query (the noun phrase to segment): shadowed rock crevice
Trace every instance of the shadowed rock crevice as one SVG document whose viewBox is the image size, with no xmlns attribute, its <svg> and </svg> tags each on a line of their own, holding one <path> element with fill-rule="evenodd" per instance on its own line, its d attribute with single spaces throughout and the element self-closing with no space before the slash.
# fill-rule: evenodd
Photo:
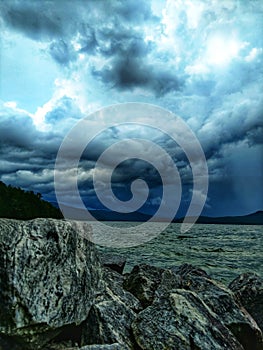
<svg viewBox="0 0 263 350">
<path fill-rule="evenodd" d="M 47 234 L 47 240 L 52 239 L 57 243 L 59 242 L 59 236 L 56 231 L 52 230 L 50 230 Z"/>
</svg>

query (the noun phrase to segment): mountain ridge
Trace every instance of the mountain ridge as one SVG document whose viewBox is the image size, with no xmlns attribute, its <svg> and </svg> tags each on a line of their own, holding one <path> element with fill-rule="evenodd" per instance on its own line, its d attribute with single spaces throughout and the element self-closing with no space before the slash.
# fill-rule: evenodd
<svg viewBox="0 0 263 350">
<path fill-rule="evenodd" d="M 263 225 L 263 211 L 259 210 L 259 211 L 251 213 L 246 215 L 234 216 L 212 217 L 204 216 L 200 216 L 196 222 L 198 224 L 237 224 L 241 225 L 245 224 L 250 225 Z M 89 210 L 89 212 L 94 218 L 94 220 L 105 221 L 122 221 L 141 222 L 145 222 L 149 220 L 152 216 L 144 213 L 138 212 L 130 213 L 126 214 L 100 209 Z M 64 207 L 67 211 L 71 211 L 72 216 L 68 219 L 86 220 L 86 210 L 74 208 L 69 206 L 61 205 L 62 213 Z M 184 217 L 172 219 L 172 223 L 180 223 L 184 221 Z M 167 221 L 167 219 L 163 218 L 158 218 L 153 221 Z"/>
<path fill-rule="evenodd" d="M 67 219 L 78 220 L 87 220 L 86 215 L 87 211 L 85 210 L 63 205 L 58 206 L 58 202 L 48 202 L 43 200 L 40 193 L 35 193 L 32 191 L 25 191 L 18 187 L 7 185 L 0 181 L 0 217 L 5 218 L 23 219 L 24 220 L 40 217 L 63 218 L 61 211 L 63 212 L 63 208 L 72 215 L 69 218 L 67 214 Z M 262 209 L 246 215 L 230 216 L 216 217 L 200 216 L 195 223 L 199 224 L 223 224 L 256 225 L 263 225 L 263 213 Z M 145 222 L 151 219 L 153 216 L 138 211 L 131 213 L 120 213 L 103 209 L 89 209 L 89 213 L 94 217 L 94 220 L 103 221 L 120 221 L 141 222 Z M 183 223 L 184 217 L 172 219 L 172 223 Z M 162 218 L 155 218 L 154 221 L 164 222 L 168 219 Z"/>
</svg>

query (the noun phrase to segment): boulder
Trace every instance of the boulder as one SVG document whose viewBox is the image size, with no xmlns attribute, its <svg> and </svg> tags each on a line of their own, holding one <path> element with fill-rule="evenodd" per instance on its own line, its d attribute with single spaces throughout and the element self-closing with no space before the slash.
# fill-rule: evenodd
<svg viewBox="0 0 263 350">
<path fill-rule="evenodd" d="M 263 333 L 263 279 L 255 273 L 244 273 L 239 276 L 230 283 L 229 288 L 234 292 L 235 296 L 238 301 L 250 314 L 257 323 Z"/>
<path fill-rule="evenodd" d="M 0 348 L 5 349 L 36 349 L 40 348 L 51 339 L 57 336 L 62 332 L 64 327 L 81 324 L 87 317 L 98 291 L 101 287 L 102 270 L 96 252 L 92 243 L 82 237 L 78 232 L 77 223 L 62 220 L 48 219 L 37 219 L 29 221 L 22 221 L 7 219 L 0 219 Z M 83 229 L 89 231 L 90 227 L 86 225 Z"/>
<path fill-rule="evenodd" d="M 132 269 L 131 273 L 126 275 L 124 281 L 123 285 L 125 289 L 133 294 L 141 303 L 143 307 L 149 306 L 153 301 L 156 289 L 160 283 L 162 274 L 164 269 L 152 266 L 141 264 L 142 265 L 137 265 Z"/>
<path fill-rule="evenodd" d="M 124 287 L 129 290 L 141 301 L 144 308 L 152 304 L 154 300 L 165 298 L 169 298 L 169 295 L 175 290 L 184 290 L 194 292 L 204 303 L 218 318 L 223 326 L 227 327 L 241 344 L 245 350 L 261 350 L 263 345 L 262 333 L 256 323 L 246 311 L 238 305 L 231 290 L 220 283 L 212 280 L 206 272 L 189 264 L 184 264 L 179 267 L 169 270 L 159 269 L 155 267 L 143 265 L 137 266 L 133 269 L 129 276 L 125 277 Z"/>
<path fill-rule="evenodd" d="M 100 344 L 109 344 L 118 343 L 122 345 L 122 350 L 126 350 L 133 349 L 133 342 L 131 338 L 131 323 L 135 320 L 136 315 L 125 303 L 121 301 L 119 297 L 113 294 L 111 290 L 107 288 L 102 295 L 96 297 L 97 299 L 91 309 L 87 318 L 82 327 L 82 337 L 81 344 L 85 345 Z"/>
<path fill-rule="evenodd" d="M 184 278 L 186 276 L 190 274 L 196 276 L 197 276 L 209 278 L 211 277 L 203 270 L 197 267 L 192 265 L 193 264 L 184 263 L 178 267 L 174 267 L 170 269 L 176 274 Z"/>
<path fill-rule="evenodd" d="M 129 349 L 133 349 L 133 341 L 131 335 L 131 324 L 134 320 L 138 312 L 142 310 L 142 307 L 138 299 L 135 298 L 134 295 L 123 289 L 123 283 L 124 277 L 115 271 L 108 268 L 104 268 L 103 277 L 106 287 L 100 295 L 98 295 L 82 328 L 82 344 L 103 344 L 108 345 L 114 343 L 118 343 L 122 350 Z"/>
<path fill-rule="evenodd" d="M 63 341 L 59 343 L 53 342 L 48 343 L 42 350 L 78 350 L 80 349 L 78 345 L 73 346 L 71 341 Z"/>
<path fill-rule="evenodd" d="M 177 285 L 186 290 L 190 290 L 196 293 L 213 312 L 218 315 L 222 323 L 228 328 L 229 328 L 243 346 L 245 350 L 259 350 L 263 349 L 263 340 L 262 333 L 258 326 L 249 314 L 242 308 L 238 304 L 235 299 L 235 297 L 231 290 L 220 283 L 213 280 L 202 270 L 186 264 L 174 271 L 180 276 L 179 281 L 181 281 Z M 169 277 L 167 278 L 164 273 L 161 285 L 165 286 L 169 285 Z"/>
<path fill-rule="evenodd" d="M 171 291 L 168 295 L 157 297 L 152 304 L 138 314 L 136 320 L 132 323 L 132 327 L 135 340 L 142 350 L 163 350 L 167 349 L 182 350 L 204 349 L 223 350 L 243 350 L 242 345 L 238 342 L 234 336 L 220 321 L 216 314 L 213 313 L 199 297 L 195 292 L 179 289 Z"/>
<path fill-rule="evenodd" d="M 128 307 L 136 313 L 137 313 L 142 310 L 142 306 L 140 302 L 134 295 L 123 288 L 123 284 L 125 279 L 123 275 L 121 275 L 113 270 L 109 268 L 104 268 L 103 271 L 103 278 L 106 283 L 106 284 L 111 291 Z"/>
<path fill-rule="evenodd" d="M 124 350 L 123 345 L 116 343 L 112 344 L 108 344 L 106 345 L 99 344 L 93 345 L 88 345 L 80 348 L 80 350 Z"/>
<path fill-rule="evenodd" d="M 38 219 L 27 221 L 0 219 L 0 350 L 115 350 L 157 350 L 161 349 L 198 350 L 206 349 L 225 350 L 263 350 L 262 333 L 251 314 L 262 328 L 262 279 L 253 274 L 245 274 L 240 276 L 230 284 L 229 288 L 213 280 L 205 271 L 188 264 L 173 269 L 164 269 L 146 265 L 136 265 L 130 273 L 122 275 L 107 264 L 102 266 L 93 244 L 83 237 L 92 234 L 90 225 L 84 223 L 50 219 Z"/>
<path fill-rule="evenodd" d="M 101 262 L 103 265 L 104 266 L 109 268 L 121 274 L 122 274 L 126 263 L 126 259 L 118 255 L 101 252 L 100 255 Z"/>
</svg>

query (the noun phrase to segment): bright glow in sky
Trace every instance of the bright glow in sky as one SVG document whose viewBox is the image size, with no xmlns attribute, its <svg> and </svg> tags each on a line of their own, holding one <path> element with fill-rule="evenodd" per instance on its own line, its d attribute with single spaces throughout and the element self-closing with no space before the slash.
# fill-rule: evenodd
<svg viewBox="0 0 263 350">
<path fill-rule="evenodd" d="M 223 65 L 231 62 L 231 60 L 238 57 L 239 52 L 241 48 L 241 46 L 239 42 L 233 39 L 227 39 L 223 37 L 220 37 L 216 36 L 211 38 L 208 42 L 207 49 L 207 60 L 209 64 Z"/>
</svg>

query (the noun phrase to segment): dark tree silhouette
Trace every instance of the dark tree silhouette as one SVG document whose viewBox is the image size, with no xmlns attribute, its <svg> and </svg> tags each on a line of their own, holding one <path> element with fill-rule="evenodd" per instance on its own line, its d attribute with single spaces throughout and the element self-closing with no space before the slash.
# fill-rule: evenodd
<svg viewBox="0 0 263 350">
<path fill-rule="evenodd" d="M 36 194 L 32 191 L 24 191 L 23 189 L 9 185 L 8 186 L 1 181 L 0 182 L 0 217 L 4 218 L 27 219 L 31 219 L 39 217 L 61 218 L 63 217 L 59 209 L 56 208 L 48 202 L 41 199 L 41 194 L 39 193 Z"/>
</svg>

